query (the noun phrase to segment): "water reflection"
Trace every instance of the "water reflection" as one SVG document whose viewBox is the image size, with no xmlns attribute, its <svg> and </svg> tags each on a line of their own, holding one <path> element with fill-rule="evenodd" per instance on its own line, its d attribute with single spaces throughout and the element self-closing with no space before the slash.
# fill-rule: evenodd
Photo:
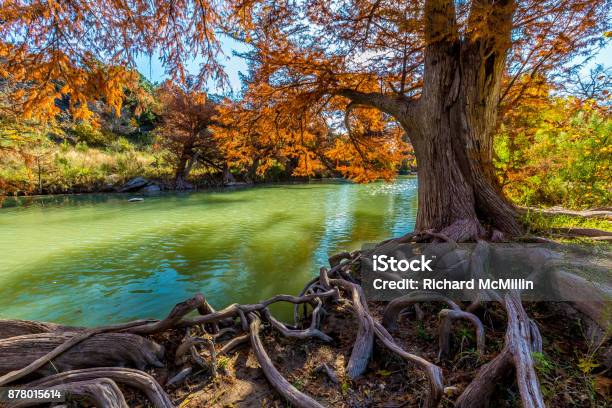
<svg viewBox="0 0 612 408">
<path fill-rule="evenodd" d="M 316 183 L 305 185 L 265 186 L 239 190 L 185 194 L 166 194 L 147 198 L 143 203 L 128 203 L 125 195 L 58 197 L 29 201 L 27 206 L 14 206 L 0 210 L 0 317 L 49 320 L 70 324 L 92 325 L 144 317 L 162 317 L 171 306 L 200 290 L 217 308 L 235 302 L 255 302 L 278 293 L 297 293 L 306 279 L 327 263 L 328 256 L 339 251 L 356 249 L 365 242 L 376 241 L 413 230 L 416 211 L 416 178 L 403 178 L 392 184 L 357 185 L 344 183 Z"/>
</svg>

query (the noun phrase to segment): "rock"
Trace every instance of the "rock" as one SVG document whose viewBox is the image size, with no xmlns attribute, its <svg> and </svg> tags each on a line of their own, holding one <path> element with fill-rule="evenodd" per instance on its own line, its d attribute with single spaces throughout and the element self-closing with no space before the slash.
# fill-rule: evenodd
<svg viewBox="0 0 612 408">
<path fill-rule="evenodd" d="M 150 181 L 142 177 L 135 177 L 122 186 L 119 190 L 119 192 L 129 192 L 138 190 L 150 184 Z"/>
<path fill-rule="evenodd" d="M 242 182 L 227 182 L 223 184 L 225 185 L 223 186 L 230 187 L 241 186 L 245 186 L 250 185 L 250 183 Z"/>
<path fill-rule="evenodd" d="M 161 189 L 159 185 L 155 184 L 152 184 L 148 185 L 139 190 L 140 192 L 145 193 L 156 193 L 161 191 Z"/>
</svg>

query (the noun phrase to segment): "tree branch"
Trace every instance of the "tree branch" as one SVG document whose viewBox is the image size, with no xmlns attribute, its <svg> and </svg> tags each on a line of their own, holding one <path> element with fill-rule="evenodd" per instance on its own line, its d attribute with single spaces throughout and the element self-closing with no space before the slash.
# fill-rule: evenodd
<svg viewBox="0 0 612 408">
<path fill-rule="evenodd" d="M 372 107 L 377 109 L 392 116 L 403 124 L 412 122 L 416 114 L 416 110 L 418 106 L 418 99 L 409 99 L 402 95 L 398 95 L 384 94 L 375 92 L 367 93 L 347 88 L 343 88 L 334 92 L 335 95 L 342 96 L 350 99 L 356 105 L 360 105 Z"/>
</svg>

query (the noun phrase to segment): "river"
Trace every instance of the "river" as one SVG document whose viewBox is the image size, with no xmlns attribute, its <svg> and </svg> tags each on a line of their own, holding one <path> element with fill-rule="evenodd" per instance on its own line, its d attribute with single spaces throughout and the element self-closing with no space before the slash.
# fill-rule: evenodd
<svg viewBox="0 0 612 408">
<path fill-rule="evenodd" d="M 413 177 L 403 177 L 392 183 L 376 183 L 365 185 L 335 182 L 315 182 L 307 184 L 273 185 L 190 193 L 168 193 L 147 197 L 143 202 L 131 203 L 127 201 L 132 195 L 119 194 L 62 196 L 34 198 L 17 205 L 0 209 L 0 317 L 52 321 L 66 324 L 90 326 L 139 318 L 161 318 L 177 303 L 198 292 L 203 293 L 214 307 L 220 308 L 231 303 L 253 303 L 280 293 L 297 294 L 307 279 L 317 273 L 319 267 L 327 265 L 328 256 L 342 251 L 358 249 L 362 244 L 400 235 L 413 229 L 417 206 L 417 180 Z M 288 317 L 288 308 L 274 310 L 283 317 Z"/>
</svg>

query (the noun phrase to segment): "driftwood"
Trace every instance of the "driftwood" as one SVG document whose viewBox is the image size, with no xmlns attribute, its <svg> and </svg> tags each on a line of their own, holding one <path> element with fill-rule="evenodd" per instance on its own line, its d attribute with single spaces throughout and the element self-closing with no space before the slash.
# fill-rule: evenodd
<svg viewBox="0 0 612 408">
<path fill-rule="evenodd" d="M 486 293 L 474 299 L 466 311 L 458 303 L 437 293 L 418 292 L 396 299 L 388 304 L 380 323 L 371 313 L 362 288 L 351 272 L 359 258 L 355 253 L 334 257 L 331 269 L 321 268 L 319 275 L 308 282 L 299 296 L 279 295 L 255 304 L 233 304 L 217 311 L 199 294 L 175 306 L 165 319 L 159 320 L 143 320 L 93 329 L 75 328 L 48 323 L 0 319 L 0 386 L 8 385 L 29 388 L 60 388 L 99 407 L 125 407 L 126 403 L 118 385 L 127 386 L 144 394 L 155 408 L 170 408 L 174 406 L 159 383 L 142 369 L 162 365 L 164 349 L 146 336 L 171 330 L 179 333 L 183 338 L 174 355 L 164 357 L 175 361 L 176 371 L 170 374 L 166 387 L 176 387 L 204 366 L 213 377 L 216 373 L 218 356 L 233 352 L 239 346 L 250 345 L 266 378 L 279 395 L 298 408 L 322 408 L 322 404 L 294 387 L 273 364 L 265 349 L 261 334 L 263 330 L 274 330 L 283 336 L 301 340 L 334 342 L 320 327 L 327 310 L 335 304 L 348 305 L 357 319 L 355 338 L 345 374 L 353 380 L 366 372 L 375 347 L 381 347 L 398 356 L 424 373 L 429 386 L 425 406 L 431 408 L 439 406 L 444 392 L 444 378 L 440 367 L 418 355 L 407 352 L 387 330 L 397 330 L 396 322 L 402 310 L 426 302 L 444 303 L 447 308 L 439 312 L 439 336 L 440 358 L 449 357 L 453 322 L 459 319 L 468 321 L 475 328 L 477 352 L 483 357 L 485 349 L 485 330 L 481 321 L 473 312 L 483 305 L 483 299 L 492 299 L 502 305 L 507 315 L 505 343 L 501 352 L 481 368 L 476 376 L 459 397 L 455 406 L 475 408 L 488 406 L 496 385 L 514 370 L 523 407 L 543 407 L 543 400 L 531 352 L 542 350 L 542 340 L 537 324 L 526 315 L 518 292 L 509 292 L 502 296 Z M 588 315 L 600 324 L 606 323 L 601 306 L 610 304 L 605 290 L 588 299 L 592 302 L 574 302 L 575 308 Z M 582 279 L 561 271 L 546 271 L 557 292 L 581 290 L 588 286 Z M 489 252 L 488 243 L 479 242 L 469 261 L 469 269 L 472 277 L 485 277 Z M 427 239 L 441 241 L 452 251 L 456 245 L 444 234 L 431 231 L 407 235 L 383 245 Z M 293 325 L 282 322 L 271 315 L 268 307 L 278 301 L 295 304 Z M 338 376 L 329 366 L 322 364 L 315 370 L 326 375 L 332 383 L 339 383 Z M 23 384 L 34 375 L 42 378 Z M 197 309 L 199 316 L 186 316 Z M 416 313 L 422 318 L 423 311 L 419 308 Z"/>
</svg>

